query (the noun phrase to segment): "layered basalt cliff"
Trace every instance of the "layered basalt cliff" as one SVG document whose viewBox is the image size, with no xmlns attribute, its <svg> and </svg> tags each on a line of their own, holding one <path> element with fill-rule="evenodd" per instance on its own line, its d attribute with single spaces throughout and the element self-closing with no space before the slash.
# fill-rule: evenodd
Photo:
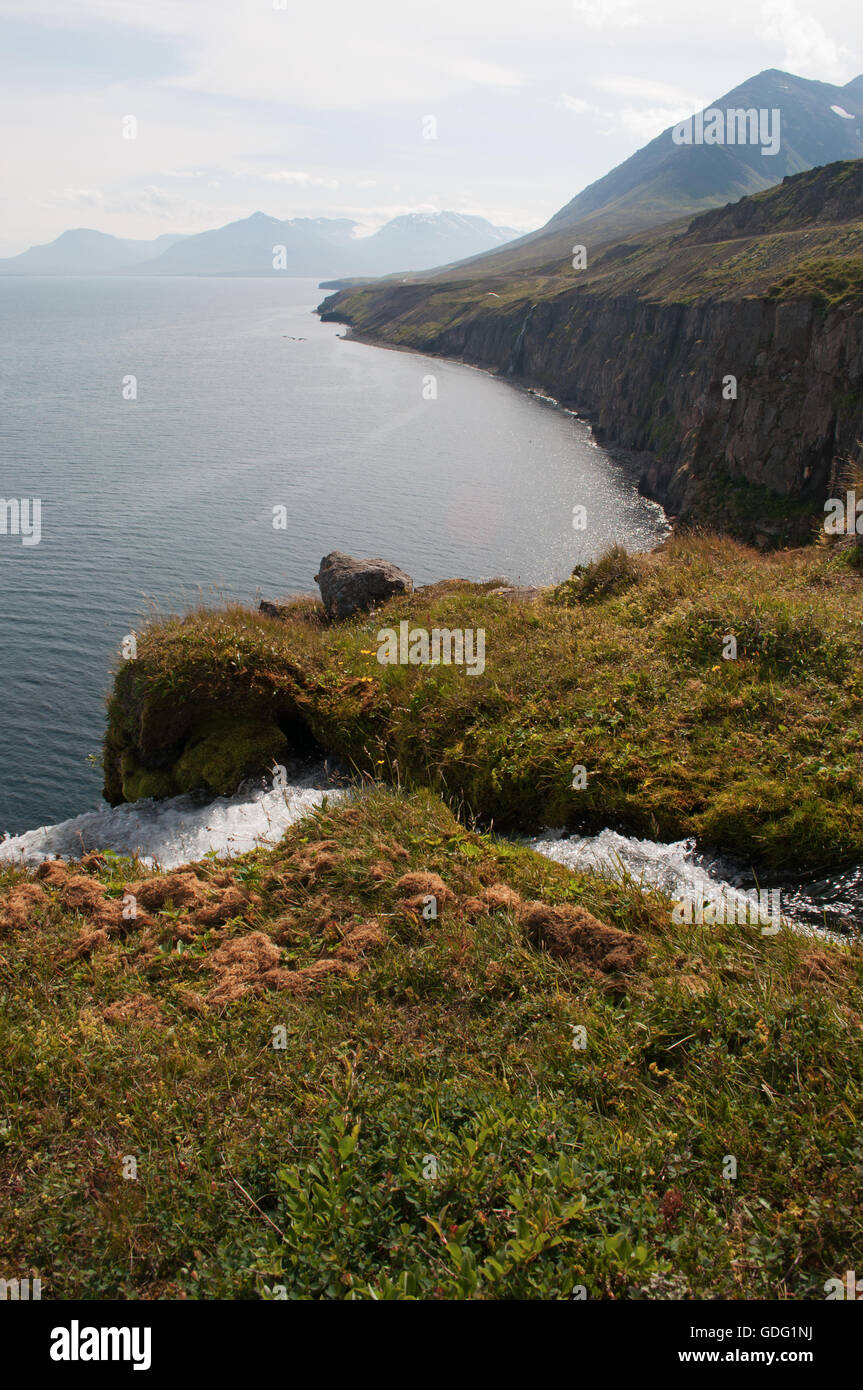
<svg viewBox="0 0 863 1390">
<path fill-rule="evenodd" d="M 625 242 L 602 252 L 581 279 L 568 268 L 527 283 L 403 285 L 388 283 L 336 293 L 320 305 L 323 318 L 344 322 L 371 339 L 454 357 L 542 387 L 592 420 L 597 438 L 643 454 L 642 488 L 682 521 L 715 526 L 765 546 L 809 540 L 849 464 L 860 463 L 863 422 L 863 318 L 860 281 L 863 270 L 863 226 L 814 222 L 813 174 L 801 176 L 801 216 L 796 226 L 787 211 L 795 179 L 780 186 L 782 213 L 778 230 L 753 236 L 729 235 L 727 226 L 713 213 L 641 243 Z M 769 224 L 769 195 L 759 195 L 758 224 Z M 843 165 L 816 172 L 835 181 Z M 711 241 L 712 225 L 724 239 Z"/>
</svg>

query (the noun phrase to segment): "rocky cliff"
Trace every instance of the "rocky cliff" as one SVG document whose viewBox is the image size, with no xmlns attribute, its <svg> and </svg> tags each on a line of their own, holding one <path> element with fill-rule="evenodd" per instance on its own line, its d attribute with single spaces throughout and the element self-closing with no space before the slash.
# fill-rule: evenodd
<svg viewBox="0 0 863 1390">
<path fill-rule="evenodd" d="M 805 542 L 823 517 L 823 502 L 839 488 L 849 464 L 860 463 L 863 426 L 863 197 L 858 165 L 837 165 L 799 177 L 801 213 L 792 226 L 789 221 L 795 178 L 758 199 L 757 215 L 726 217 L 713 213 L 636 243 L 629 241 L 604 250 L 582 276 L 565 266 L 539 279 L 464 285 L 382 285 L 334 294 L 321 305 L 323 317 L 349 323 L 364 336 L 464 360 L 540 386 L 592 420 L 598 440 L 622 445 L 643 455 L 642 487 L 682 521 L 712 525 L 763 545 Z M 823 207 L 841 206 L 843 222 L 823 222 Z M 770 196 L 783 213 L 771 229 Z M 747 220 L 759 225 L 758 235 L 745 235 Z"/>
</svg>

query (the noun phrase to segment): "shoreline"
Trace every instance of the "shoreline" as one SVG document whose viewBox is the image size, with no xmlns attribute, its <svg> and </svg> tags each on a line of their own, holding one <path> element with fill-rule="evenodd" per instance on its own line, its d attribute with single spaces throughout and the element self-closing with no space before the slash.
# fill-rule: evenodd
<svg viewBox="0 0 863 1390">
<path fill-rule="evenodd" d="M 350 341 L 388 351 L 414 355 L 463 367 L 509 385 L 523 394 L 530 396 L 538 402 L 570 416 L 589 430 L 591 444 L 600 449 L 617 465 L 633 475 L 638 469 L 640 476 L 634 487 L 638 495 L 660 512 L 668 527 L 668 534 L 650 550 L 658 550 L 675 530 L 676 518 L 667 513 L 661 501 L 640 489 L 640 482 L 644 466 L 654 456 L 648 451 L 633 450 L 614 440 L 601 440 L 596 436 L 595 417 L 572 402 L 557 397 L 541 382 L 526 377 L 504 374 L 498 369 L 467 360 L 463 357 L 387 341 L 357 330 L 346 320 L 321 315 L 321 305 L 311 311 L 324 322 L 335 323 L 345 328 L 344 333 L 337 335 L 342 341 Z"/>
</svg>

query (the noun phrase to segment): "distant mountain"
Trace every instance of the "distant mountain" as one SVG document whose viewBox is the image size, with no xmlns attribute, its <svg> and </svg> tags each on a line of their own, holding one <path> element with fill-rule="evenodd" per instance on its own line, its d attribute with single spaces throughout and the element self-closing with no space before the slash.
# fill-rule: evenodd
<svg viewBox="0 0 863 1390">
<path fill-rule="evenodd" d="M 395 218 L 386 224 L 374 235 L 354 243 L 353 250 L 355 260 L 348 273 L 381 274 L 434 266 L 456 261 L 506 243 L 519 236 L 514 229 L 495 226 L 482 217 L 447 212 L 433 214 L 413 213 Z"/>
<path fill-rule="evenodd" d="M 319 305 L 322 320 L 349 324 L 363 339 L 462 361 L 532 385 L 591 419 L 597 440 L 633 449 L 644 467 L 639 486 L 681 522 L 729 532 L 757 546 L 804 545 L 824 526 L 824 500 L 846 495 L 845 478 L 862 471 L 861 406 L 863 399 L 863 159 L 807 169 L 742 200 L 645 229 L 593 249 L 586 266 L 574 273 L 570 258 L 561 258 L 551 271 L 468 278 L 463 270 L 420 280 L 394 277 L 344 289 Z"/>
<path fill-rule="evenodd" d="M 0 275 L 100 275 L 131 267 L 157 256 L 183 238 L 177 234 L 164 234 L 152 240 L 138 240 L 122 239 L 91 229 L 74 229 L 63 233 L 51 243 L 36 246 L 16 256 L 0 260 Z"/>
<path fill-rule="evenodd" d="M 863 157 L 863 75 L 840 87 L 770 69 L 748 80 L 715 101 L 705 110 L 779 112 L 779 141 L 776 153 L 762 153 L 762 143 L 695 143 L 697 123 L 691 144 L 675 143 L 672 126 L 567 203 L 540 229 L 456 268 L 469 277 L 557 268 L 574 243 L 582 242 L 590 248 L 749 195 L 780 183 L 784 177 L 837 161 Z M 449 266 L 439 273 L 450 279 Z M 701 122 L 706 133 L 712 122 Z"/>
<path fill-rule="evenodd" d="M 497 227 L 482 218 L 449 212 L 408 214 L 391 220 L 369 237 L 356 237 L 354 223 L 343 219 L 293 219 L 281 221 L 258 212 L 248 218 L 187 238 L 146 265 L 146 274 L 233 275 L 262 276 L 283 274 L 327 277 L 374 276 L 427 269 L 499 246 L 517 235 L 513 229 Z"/>
<path fill-rule="evenodd" d="M 259 212 L 220 228 L 189 236 L 146 265 L 143 272 L 152 275 L 193 275 L 258 276 L 276 275 L 317 276 L 345 266 L 352 243 L 354 224 L 346 219 L 294 219 L 283 221 Z M 284 267 L 280 270 L 273 264 L 280 254 L 284 256 Z"/>
<path fill-rule="evenodd" d="M 654 222 L 701 209 L 709 202 L 717 206 L 778 184 L 785 176 L 837 161 L 863 157 L 863 78 L 857 78 L 842 88 L 771 69 L 751 78 L 710 105 L 724 113 L 730 110 L 780 111 L 777 152 L 762 154 L 762 141 L 742 143 L 675 144 L 671 127 L 615 169 L 575 197 L 550 220 L 547 227 L 582 225 L 597 213 L 619 212 Z"/>
<path fill-rule="evenodd" d="M 391 220 L 371 236 L 357 237 L 355 224 L 348 219 L 296 218 L 282 221 L 260 212 L 222 227 L 190 236 L 162 236 L 150 242 L 123 240 L 97 231 L 81 229 L 64 233 L 53 242 L 0 261 L 0 275 L 43 275 L 110 274 L 257 276 L 284 275 L 325 277 L 378 276 L 393 273 L 420 271 L 465 258 L 503 244 L 518 234 L 512 229 L 497 227 L 480 217 L 449 212 L 408 214 Z"/>
</svg>

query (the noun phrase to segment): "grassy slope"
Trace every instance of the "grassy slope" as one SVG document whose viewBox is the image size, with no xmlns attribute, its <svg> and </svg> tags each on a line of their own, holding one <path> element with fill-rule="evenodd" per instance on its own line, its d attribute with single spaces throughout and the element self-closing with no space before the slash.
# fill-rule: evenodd
<svg viewBox="0 0 863 1390">
<path fill-rule="evenodd" d="M 783 300 L 808 297 L 825 308 L 863 303 L 863 227 L 858 223 L 733 238 L 709 243 L 683 241 L 687 226 L 678 223 L 649 238 L 633 238 L 599 252 L 578 275 L 565 263 L 542 271 L 474 282 L 462 279 L 417 286 L 379 285 L 341 291 L 324 302 L 327 313 L 350 324 L 360 334 L 397 345 L 429 350 L 440 331 L 480 319 L 487 320 L 546 301 L 577 305 L 580 298 L 629 296 L 655 304 L 692 304 L 701 300 L 758 297 Z"/>
<path fill-rule="evenodd" d="M 440 330 L 480 319 L 487 322 L 518 308 L 549 300 L 575 306 L 582 299 L 629 297 L 655 304 L 692 304 L 703 300 L 760 297 L 772 299 L 812 298 L 824 308 L 863 302 L 863 224 L 859 192 L 861 161 L 849 161 L 810 171 L 729 207 L 621 237 L 570 233 L 567 244 L 527 266 L 490 268 L 483 277 L 447 271 L 423 282 L 402 285 L 389 282 L 345 290 L 325 301 L 327 312 L 370 337 L 404 346 L 429 349 Z M 570 244 L 577 240 L 588 247 L 588 268 L 576 272 L 572 270 Z M 748 213 L 755 232 L 743 236 L 733 224 L 747 222 Z"/>
<path fill-rule="evenodd" d="M 443 586 L 388 603 L 378 615 L 331 626 L 321 622 L 319 607 L 301 603 L 287 622 L 237 608 L 158 623 L 139 636 L 138 659 L 120 670 L 111 703 L 106 758 L 109 792 L 120 797 L 120 769 L 127 769 L 127 798 L 151 790 L 132 769 L 163 764 L 206 734 L 216 714 L 230 730 L 197 745 L 196 768 L 207 771 L 206 749 L 214 747 L 211 791 L 231 792 L 240 775 L 221 785 L 225 738 L 243 750 L 263 724 L 272 731 L 271 758 L 283 760 L 286 750 L 273 723 L 301 719 L 323 745 L 365 774 L 432 788 L 500 827 L 526 829 L 569 823 L 596 830 L 611 823 L 631 832 L 670 840 L 689 835 L 763 865 L 796 870 L 863 858 L 863 760 L 859 732 L 863 710 L 859 576 L 845 553 L 818 547 L 764 557 L 722 538 L 677 537 L 658 553 L 629 558 L 617 552 L 531 605 L 514 604 L 470 584 Z M 462 667 L 379 666 L 376 632 L 405 619 L 413 626 L 486 629 L 486 670 L 470 677 Z M 572 790 L 573 765 L 587 767 L 587 788 Z M 738 660 L 723 659 L 725 637 L 737 638 Z M 178 789 L 165 769 L 155 774 L 164 793 Z"/>
<path fill-rule="evenodd" d="M 278 848 L 147 883 L 136 866 L 104 856 L 33 882 L 16 870 L 0 873 L 0 1094 L 0 1271 L 42 1276 L 45 1297 L 266 1297 L 281 1284 L 289 1297 L 567 1297 L 579 1283 L 591 1297 L 823 1297 L 823 1281 L 851 1267 L 863 1233 L 859 1115 L 863 1077 L 860 948 L 817 947 L 786 932 L 766 938 L 750 927 L 675 927 L 666 901 L 569 872 L 532 854 L 465 831 L 435 797 L 375 792 L 295 825 Z M 642 941 L 645 953 L 628 972 L 603 972 L 550 953 L 528 937 L 518 905 L 488 911 L 469 899 L 497 881 L 528 898 L 579 905 Z M 430 922 L 405 905 L 397 880 L 408 870 L 440 873 L 454 896 Z M 270 975 L 251 967 L 245 994 L 218 963 L 254 938 Z M 131 881 L 147 915 L 123 923 L 119 905 Z M 361 955 L 344 940 L 356 923 L 374 927 Z M 138 1159 L 137 1179 L 123 1179 L 123 1155 Z M 572 1048 L 573 1025 L 587 1028 L 585 1050 Z M 737 1179 L 722 1178 L 727 1154 L 738 1161 Z M 272 1048 L 273 1028 L 284 1025 L 286 1047 Z M 337 969 L 314 974 L 325 956 Z"/>
</svg>

